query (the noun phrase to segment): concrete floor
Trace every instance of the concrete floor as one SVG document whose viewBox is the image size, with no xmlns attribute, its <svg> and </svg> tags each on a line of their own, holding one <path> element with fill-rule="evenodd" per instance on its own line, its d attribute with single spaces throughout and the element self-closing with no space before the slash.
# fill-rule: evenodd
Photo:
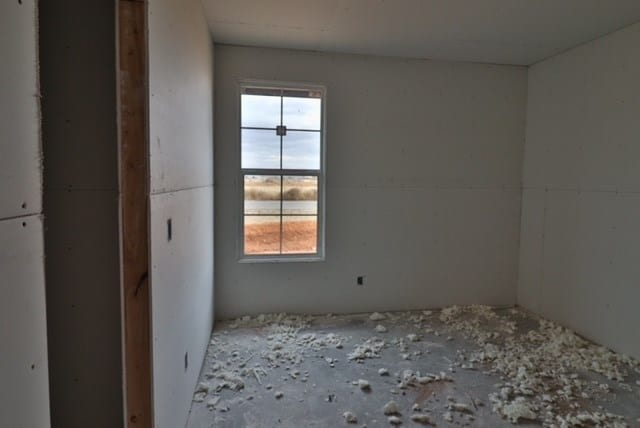
<svg viewBox="0 0 640 428">
<path fill-rule="evenodd" d="M 468 357 L 479 345 L 440 320 L 437 312 L 417 312 L 386 314 L 387 320 L 372 321 L 368 314 L 345 316 L 332 316 L 301 320 L 226 322 L 217 323 L 202 371 L 199 391 L 195 395 L 187 428 L 232 427 L 333 427 L 347 426 L 386 427 L 391 424 L 381 408 L 392 399 L 399 405 L 401 426 L 425 426 L 411 420 L 411 414 L 421 413 L 428 415 L 433 425 L 493 427 L 512 426 L 510 422 L 494 412 L 488 395 L 499 390 L 506 380 L 500 373 L 491 373 L 487 364 L 474 364 L 469 368 Z M 640 378 L 637 367 L 624 370 L 627 374 L 624 383 L 612 381 L 596 373 L 580 371 L 579 376 L 592 385 L 607 384 L 610 390 L 599 393 L 589 390 L 589 399 L 582 398 L 572 405 L 579 410 L 612 412 L 623 417 L 616 426 L 640 426 Z M 349 360 L 348 356 L 360 344 L 373 336 L 386 341 L 377 358 L 368 358 L 361 361 Z M 446 373 L 447 379 L 398 387 L 405 370 L 418 371 L 423 375 Z M 519 335 L 537 326 L 537 320 L 522 312 L 513 310 L 498 310 L 501 314 L 516 322 Z M 357 424 L 348 424 L 342 414 L 348 411 L 357 417 Z M 449 410 L 453 402 L 465 404 L 470 411 Z M 519 426 L 540 426 L 542 422 L 519 419 Z M 368 381 L 371 388 L 363 390 L 355 383 L 360 379 Z M 376 332 L 376 325 L 383 325 L 388 331 Z M 378 374 L 382 367 L 390 373 L 386 376 Z M 419 335 L 414 342 L 411 334 Z M 604 422 L 601 426 L 615 426 Z"/>
</svg>

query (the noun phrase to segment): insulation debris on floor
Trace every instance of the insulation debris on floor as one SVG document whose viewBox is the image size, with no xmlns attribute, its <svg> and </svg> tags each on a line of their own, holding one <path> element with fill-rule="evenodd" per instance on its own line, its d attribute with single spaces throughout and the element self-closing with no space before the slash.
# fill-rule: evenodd
<svg viewBox="0 0 640 428">
<path fill-rule="evenodd" d="M 547 320 L 533 317 L 517 309 L 494 309 L 484 306 L 452 306 L 439 311 L 420 311 L 332 316 L 309 316 L 274 314 L 246 317 L 216 325 L 198 385 L 195 390 L 188 428 L 214 427 L 465 426 L 624 427 L 640 427 L 640 362 L 587 341 L 570 331 Z"/>
</svg>

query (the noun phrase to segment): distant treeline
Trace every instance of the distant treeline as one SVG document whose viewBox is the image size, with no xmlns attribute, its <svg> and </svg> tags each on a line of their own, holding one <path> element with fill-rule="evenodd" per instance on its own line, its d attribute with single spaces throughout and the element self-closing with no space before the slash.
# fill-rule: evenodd
<svg viewBox="0 0 640 428">
<path fill-rule="evenodd" d="M 245 200 L 274 201 L 280 200 L 280 193 L 278 189 L 251 188 L 252 187 L 245 189 Z M 313 201 L 317 200 L 317 189 L 303 189 L 295 187 L 285 190 L 282 195 L 282 200 L 289 201 Z"/>
</svg>

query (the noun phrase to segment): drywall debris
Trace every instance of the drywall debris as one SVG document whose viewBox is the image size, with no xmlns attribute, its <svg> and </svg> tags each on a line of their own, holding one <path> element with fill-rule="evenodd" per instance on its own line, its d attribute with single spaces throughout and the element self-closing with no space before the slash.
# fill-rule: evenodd
<svg viewBox="0 0 640 428">
<path fill-rule="evenodd" d="M 417 413 L 416 414 L 412 414 L 410 418 L 414 422 L 422 424 L 433 424 L 431 419 L 429 415 Z"/>
<path fill-rule="evenodd" d="M 216 392 L 220 392 L 221 390 L 226 388 L 231 390 L 238 391 L 244 388 L 245 385 L 243 379 L 231 372 L 226 371 L 222 371 L 216 375 L 217 378 L 223 380 L 215 388 Z"/>
<path fill-rule="evenodd" d="M 375 327 L 375 331 L 379 333 L 386 333 L 388 331 L 386 327 L 380 324 L 379 324 Z"/>
<path fill-rule="evenodd" d="M 357 423 L 357 417 L 352 412 L 348 411 L 347 411 L 343 413 L 343 417 L 347 423 L 351 423 L 353 424 Z"/>
<path fill-rule="evenodd" d="M 389 373 L 388 369 L 384 368 L 380 368 L 378 371 L 378 374 L 381 376 L 388 376 L 389 374 Z"/>
<path fill-rule="evenodd" d="M 511 422 L 515 424 L 521 419 L 536 420 L 537 416 L 535 409 L 524 397 L 518 397 L 514 400 L 507 403 L 491 398 L 494 403 L 494 411 L 496 411 Z"/>
<path fill-rule="evenodd" d="M 384 405 L 383 410 L 384 414 L 387 415 L 400 414 L 400 412 L 398 404 L 394 401 L 390 401 Z"/>
<path fill-rule="evenodd" d="M 488 373 L 500 375 L 506 384 L 498 386 L 499 391 L 490 395 L 493 406 L 493 411 L 511 420 L 530 419 L 538 420 L 545 426 L 563 426 L 560 420 L 571 426 L 570 420 L 582 405 L 575 398 L 586 398 L 599 387 L 589 385 L 576 374 L 585 370 L 598 373 L 612 380 L 623 381 L 625 368 L 640 368 L 640 362 L 584 340 L 569 330 L 547 320 L 539 319 L 537 328 L 517 331 L 515 321 L 507 315 L 503 316 L 486 306 L 476 305 L 471 306 L 452 306 L 441 311 L 440 320 L 446 324 L 450 331 L 460 332 L 465 337 L 474 341 L 479 347 L 478 351 L 471 354 L 468 359 L 469 364 L 485 364 L 491 367 Z M 616 420 L 614 416 L 607 416 L 609 422 Z"/>
<path fill-rule="evenodd" d="M 416 403 L 414 403 L 412 407 L 412 411 L 417 412 L 421 410 L 421 407 Z"/>
<path fill-rule="evenodd" d="M 443 419 L 448 422 L 453 422 L 453 416 L 451 412 L 445 412 L 443 415 Z"/>
<path fill-rule="evenodd" d="M 277 399 L 278 399 L 282 398 L 284 394 L 283 393 L 282 391 L 277 391 L 274 393 L 274 397 Z"/>
<path fill-rule="evenodd" d="M 353 360 L 360 361 L 369 358 L 379 358 L 379 353 L 385 345 L 384 341 L 376 338 L 372 338 L 365 341 L 365 342 L 357 346 L 354 351 L 348 354 L 348 359 Z"/>
<path fill-rule="evenodd" d="M 419 336 L 416 334 L 415 334 L 412 333 L 407 335 L 407 339 L 411 342 L 416 342 L 420 340 Z"/>
<path fill-rule="evenodd" d="M 400 425 L 402 424 L 402 420 L 399 417 L 395 416 L 389 416 L 388 418 L 388 422 L 393 425 Z"/>
<path fill-rule="evenodd" d="M 387 317 L 383 314 L 377 312 L 373 312 L 369 317 L 370 320 L 375 321 L 379 321 L 387 319 Z"/>
<path fill-rule="evenodd" d="M 451 410 L 463 413 L 473 413 L 472 409 L 466 404 L 457 402 L 454 402 L 448 405 L 448 409 Z"/>
<path fill-rule="evenodd" d="M 371 386 L 369 382 L 368 381 L 363 379 L 359 379 L 357 382 L 357 384 L 361 390 L 366 391 L 367 391 L 371 390 Z"/>
<path fill-rule="evenodd" d="M 205 393 L 205 395 L 208 393 L 211 386 L 208 384 L 203 382 L 199 382 L 197 386 L 195 392 L 196 393 Z"/>
</svg>

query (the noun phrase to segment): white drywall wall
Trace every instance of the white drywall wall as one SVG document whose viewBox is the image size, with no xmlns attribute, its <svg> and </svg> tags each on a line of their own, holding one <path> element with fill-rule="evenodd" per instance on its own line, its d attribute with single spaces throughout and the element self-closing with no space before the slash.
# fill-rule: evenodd
<svg viewBox="0 0 640 428">
<path fill-rule="evenodd" d="M 0 391 L 0 426 L 21 428 L 42 427 L 49 427 L 49 397 L 46 340 L 46 322 L 42 227 L 41 215 L 30 216 L 0 221 L 0 343 L 2 343 L 2 352 L 0 360 L 0 377 L 2 384 Z"/>
<path fill-rule="evenodd" d="M 50 427 L 44 265 L 43 232 L 41 216 L 42 180 L 38 84 L 37 29 L 37 6 L 35 0 L 5 2 L 0 3 L 0 55 L 2 62 L 0 69 L 0 341 L 1 345 L 0 356 L 0 426 L 21 428 Z"/>
<path fill-rule="evenodd" d="M 526 95 L 526 68 L 518 67 L 411 60 L 216 45 L 216 174 L 216 281 L 217 317 L 277 311 L 306 312 L 348 312 L 436 307 L 457 303 L 515 304 L 521 195 L 520 190 Z M 327 120 L 326 261 L 311 263 L 238 263 L 239 186 L 238 177 L 239 98 L 238 85 L 240 78 L 320 83 L 327 86 Z M 365 275 L 365 286 L 357 287 L 356 276 Z"/>
<path fill-rule="evenodd" d="M 40 44 L 42 97 L 42 122 L 44 161 L 45 264 L 47 284 L 47 308 L 51 393 L 51 418 L 53 428 L 89 426 L 99 428 L 122 427 L 124 421 L 123 408 L 119 242 L 117 105 L 116 100 L 116 19 L 114 2 L 110 0 L 87 2 L 75 0 L 40 1 Z"/>
<path fill-rule="evenodd" d="M 213 323 L 213 46 L 199 1 L 158 0 L 149 3 L 150 154 L 151 194 L 150 206 L 152 323 L 153 345 L 153 393 L 155 426 L 165 428 L 183 427 L 186 422 L 193 394 L 204 357 Z M 167 223 L 171 221 L 172 236 L 169 241 Z"/>
<path fill-rule="evenodd" d="M 2 3 L 0 7 L 0 51 L 2 55 L 2 66 L 0 72 L 0 219 L 41 212 L 41 180 L 41 150 L 39 138 L 39 109 L 37 65 L 37 20 L 35 0 L 27 0 L 22 4 L 16 1 Z"/>
<path fill-rule="evenodd" d="M 638 309 L 640 268 L 636 257 L 640 252 L 640 122 L 637 117 L 640 110 L 640 23 L 534 65 L 529 72 L 528 96 L 518 304 L 561 323 L 591 339 L 617 350 L 640 357 L 640 313 Z"/>
</svg>

